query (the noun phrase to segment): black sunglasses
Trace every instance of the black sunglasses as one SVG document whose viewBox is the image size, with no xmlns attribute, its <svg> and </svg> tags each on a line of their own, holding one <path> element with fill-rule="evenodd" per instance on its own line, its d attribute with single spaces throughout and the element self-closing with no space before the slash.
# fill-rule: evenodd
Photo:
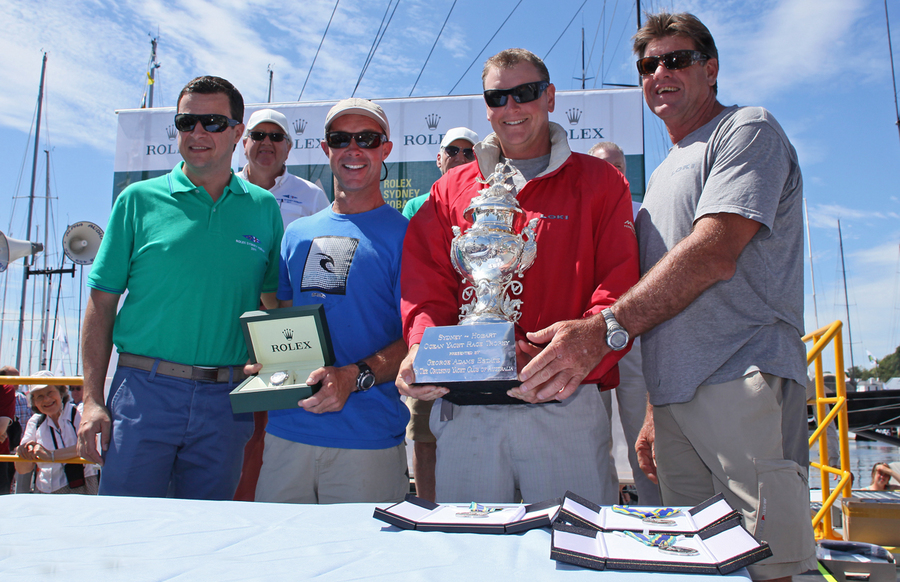
<svg viewBox="0 0 900 582">
<path fill-rule="evenodd" d="M 496 90 L 485 90 L 483 94 L 486 103 L 489 107 L 494 108 L 502 107 L 506 105 L 508 96 L 512 96 L 516 103 L 526 103 L 531 102 L 539 98 L 542 94 L 551 84 L 547 81 L 539 81 L 523 84 L 510 89 Z"/>
<path fill-rule="evenodd" d="M 699 51 L 693 50 L 677 50 L 662 55 L 646 57 L 638 60 L 636 64 L 640 75 L 652 75 L 656 70 L 661 62 L 666 69 L 672 71 L 687 68 L 695 63 L 707 60 L 711 57 Z"/>
<path fill-rule="evenodd" d="M 366 149 L 373 149 L 381 146 L 383 141 L 387 141 L 387 137 L 383 134 L 370 131 L 356 133 L 352 133 L 337 131 L 326 133 L 325 138 L 326 143 L 330 148 L 337 149 L 348 148 L 352 140 L 355 140 L 359 148 Z"/>
<path fill-rule="evenodd" d="M 462 151 L 464 158 L 470 161 L 474 160 L 475 156 L 473 148 L 467 148 L 463 149 L 456 146 L 451 145 L 443 148 L 448 157 L 454 157 L 461 151 Z"/>
<path fill-rule="evenodd" d="M 286 135 L 284 133 L 276 132 L 272 133 L 259 131 L 250 131 L 249 135 L 252 140 L 256 142 L 260 142 L 264 140 L 267 135 L 273 143 L 277 143 L 281 142 L 285 139 Z"/>
<path fill-rule="evenodd" d="M 224 132 L 228 127 L 234 127 L 241 122 L 219 114 L 194 114 L 180 113 L 175 116 L 174 121 L 176 129 L 181 132 L 192 132 L 199 121 L 205 131 L 212 133 Z"/>
</svg>

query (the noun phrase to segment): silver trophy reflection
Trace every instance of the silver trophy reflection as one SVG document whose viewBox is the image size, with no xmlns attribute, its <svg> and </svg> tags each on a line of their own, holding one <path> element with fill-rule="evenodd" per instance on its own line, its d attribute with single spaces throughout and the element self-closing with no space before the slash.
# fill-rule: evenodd
<svg viewBox="0 0 900 582">
<path fill-rule="evenodd" d="M 453 389 L 485 393 L 501 391 L 518 384 L 515 357 L 514 323 L 520 318 L 522 283 L 514 278 L 522 276 L 532 265 L 536 256 L 535 231 L 539 218 L 532 218 L 518 235 L 514 230 L 513 221 L 522 211 L 516 199 L 517 190 L 511 179 L 518 171 L 507 162 L 497 164 L 493 173 L 479 183 L 487 185 L 470 202 L 463 215 L 474 224 L 464 233 L 459 226 L 452 226 L 451 264 L 468 285 L 463 291 L 459 326 L 431 327 L 425 331 L 414 364 L 417 384 L 438 384 Z"/>
</svg>

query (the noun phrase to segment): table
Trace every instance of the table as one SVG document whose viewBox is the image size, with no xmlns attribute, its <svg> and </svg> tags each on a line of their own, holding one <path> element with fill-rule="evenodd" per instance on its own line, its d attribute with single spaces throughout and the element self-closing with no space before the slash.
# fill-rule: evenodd
<svg viewBox="0 0 900 582">
<path fill-rule="evenodd" d="M 372 518 L 375 504 L 355 504 L 320 506 L 216 501 L 24 494 L 0 496 L 0 580 L 7 582 L 21 580 L 48 582 L 58 580 L 110 581 L 207 580 L 339 580 L 445 581 L 564 580 L 568 581 L 607 580 L 678 582 L 712 579 L 716 577 L 614 571 L 598 572 L 549 560 L 550 532 L 546 528 L 515 535 L 486 535 L 404 531 Z M 727 580 L 750 580 L 745 569 L 729 576 Z"/>
</svg>

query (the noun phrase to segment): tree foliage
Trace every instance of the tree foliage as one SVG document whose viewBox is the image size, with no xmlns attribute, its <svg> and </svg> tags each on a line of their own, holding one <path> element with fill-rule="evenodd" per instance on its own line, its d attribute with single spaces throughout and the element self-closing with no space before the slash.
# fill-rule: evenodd
<svg viewBox="0 0 900 582">
<path fill-rule="evenodd" d="M 893 354 L 887 355 L 877 363 L 877 365 L 869 369 L 864 369 L 859 366 L 856 366 L 848 370 L 848 374 L 857 379 L 864 380 L 871 378 L 875 378 L 886 381 L 892 378 L 900 376 L 900 346 L 898 346 Z"/>
</svg>

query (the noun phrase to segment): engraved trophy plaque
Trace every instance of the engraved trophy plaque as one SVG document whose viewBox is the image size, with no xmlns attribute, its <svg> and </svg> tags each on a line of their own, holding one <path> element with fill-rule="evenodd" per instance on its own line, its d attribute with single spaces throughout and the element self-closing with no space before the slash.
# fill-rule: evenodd
<svg viewBox="0 0 900 582">
<path fill-rule="evenodd" d="M 496 394 L 518 385 L 515 350 L 514 324 L 519 318 L 522 301 L 516 298 L 522 291 L 522 283 L 517 280 L 533 264 L 536 254 L 535 230 L 538 218 L 531 219 L 519 235 L 513 229 L 514 217 L 522 212 L 516 199 L 517 191 L 510 179 L 518 171 L 507 162 L 497 164 L 494 173 L 479 182 L 486 185 L 471 201 L 463 216 L 474 223 L 464 234 L 458 226 L 451 227 L 455 236 L 452 241 L 450 258 L 453 266 L 468 286 L 463 290 L 459 325 L 434 327 L 425 330 L 413 365 L 417 384 L 434 384 L 462 391 Z"/>
</svg>

